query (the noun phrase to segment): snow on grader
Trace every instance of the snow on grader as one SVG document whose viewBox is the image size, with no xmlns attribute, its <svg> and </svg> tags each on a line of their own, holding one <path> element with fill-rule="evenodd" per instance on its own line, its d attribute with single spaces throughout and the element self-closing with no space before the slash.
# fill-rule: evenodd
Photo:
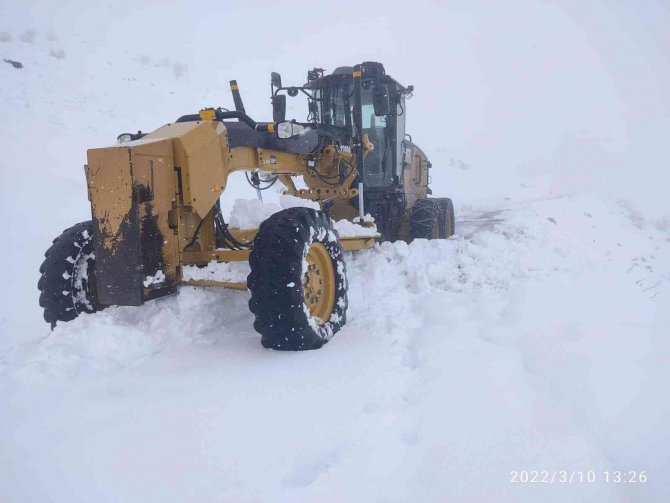
<svg viewBox="0 0 670 503">
<path fill-rule="evenodd" d="M 63 231 L 46 253 L 38 286 L 45 319 L 52 326 L 112 306 L 136 306 L 177 292 L 180 285 L 217 286 L 250 291 L 249 307 L 264 347 L 280 350 L 319 349 L 346 323 L 347 282 L 344 252 L 372 248 L 377 240 L 444 239 L 454 233 L 454 213 L 451 199 L 429 198 L 429 160 L 405 132 L 406 102 L 414 87 L 404 87 L 386 73 L 381 63 L 367 62 L 351 67 L 340 67 L 327 76 L 322 69 L 310 70 L 306 85 L 283 87 L 279 73 L 271 74 L 273 123 L 256 122 L 246 114 L 236 81 L 230 81 L 235 110 L 205 108 L 197 114 L 184 116 L 148 134 L 121 134 L 115 146 L 88 150 L 88 162 L 85 169 L 93 218 Z M 243 170 L 251 184 L 259 191 L 277 182 L 285 185 L 284 194 L 311 201 L 317 208 L 291 207 L 271 215 L 256 229 L 233 228 L 225 222 L 220 205 L 230 173 Z M 245 282 L 235 278 L 197 279 L 189 271 L 216 263 L 231 263 L 248 260 L 250 272 Z M 305 95 L 308 103 L 307 123 L 286 120 L 286 96 Z M 332 221 L 349 220 L 359 231 L 340 237 Z M 299 189 L 293 178 L 302 177 Z"/>
</svg>

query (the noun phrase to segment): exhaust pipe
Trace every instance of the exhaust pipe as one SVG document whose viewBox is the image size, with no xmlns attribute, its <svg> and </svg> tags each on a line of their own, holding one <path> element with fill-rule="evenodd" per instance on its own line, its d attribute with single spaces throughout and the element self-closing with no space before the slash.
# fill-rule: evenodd
<svg viewBox="0 0 670 503">
<path fill-rule="evenodd" d="M 239 88 L 236 80 L 230 80 L 230 87 L 234 102 L 235 110 L 239 112 L 246 113 L 239 90 Z"/>
</svg>

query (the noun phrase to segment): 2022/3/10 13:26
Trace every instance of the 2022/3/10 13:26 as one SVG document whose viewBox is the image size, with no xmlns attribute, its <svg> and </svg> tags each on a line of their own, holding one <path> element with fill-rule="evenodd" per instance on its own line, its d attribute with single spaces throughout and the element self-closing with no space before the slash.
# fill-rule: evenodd
<svg viewBox="0 0 670 503">
<path fill-rule="evenodd" d="M 527 483 L 565 483 L 569 484 L 606 482 L 607 483 L 645 483 L 647 479 L 646 471 L 619 471 L 617 470 L 600 472 L 592 470 L 512 470 L 510 474 L 509 482 L 526 484 Z"/>
</svg>

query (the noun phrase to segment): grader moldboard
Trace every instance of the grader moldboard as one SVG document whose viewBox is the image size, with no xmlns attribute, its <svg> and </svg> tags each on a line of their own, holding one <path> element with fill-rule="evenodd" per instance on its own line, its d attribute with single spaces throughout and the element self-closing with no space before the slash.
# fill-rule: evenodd
<svg viewBox="0 0 670 503">
<path fill-rule="evenodd" d="M 431 199 L 428 185 L 430 162 L 405 132 L 405 99 L 411 96 L 413 86 L 404 87 L 385 73 L 382 63 L 367 62 L 351 67 L 340 67 L 328 76 L 319 68 L 309 71 L 305 86 L 282 87 L 280 74 L 271 73 L 273 123 L 257 123 L 246 114 L 236 81 L 230 81 L 235 110 L 206 108 L 194 115 L 187 115 L 152 132 L 120 135 L 115 146 L 88 150 L 88 163 L 85 167 L 93 218 L 63 231 L 46 253 L 38 286 L 45 319 L 51 325 L 112 306 L 138 306 L 153 299 L 176 293 L 180 284 L 250 289 L 249 307 L 264 347 L 280 350 L 319 349 L 346 323 L 347 283 L 343 252 L 371 248 L 377 240 L 445 239 L 454 233 L 454 212 L 451 199 Z M 278 181 L 285 185 L 285 193 L 319 203 L 321 211 L 300 206 L 283 210 L 266 219 L 257 230 L 229 228 L 221 213 L 220 202 L 229 174 L 244 170 L 251 184 L 259 191 Z M 202 267 L 212 262 L 248 261 L 251 269 L 246 282 L 187 279 L 184 270 L 190 267 Z M 330 221 L 343 219 L 370 226 L 366 213 L 373 217 L 378 233 L 362 232 L 360 236 L 340 238 Z M 301 94 L 308 98 L 307 123 L 286 120 L 286 98 Z M 292 178 L 300 176 L 305 188 L 298 189 Z"/>
</svg>

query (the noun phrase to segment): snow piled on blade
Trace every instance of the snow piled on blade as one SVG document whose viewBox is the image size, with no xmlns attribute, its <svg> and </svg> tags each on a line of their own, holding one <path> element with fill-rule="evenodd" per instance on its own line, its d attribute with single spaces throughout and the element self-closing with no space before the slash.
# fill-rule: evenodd
<svg viewBox="0 0 670 503">
<path fill-rule="evenodd" d="M 29 495 L 29 500 L 66 499 L 66 487 L 77 487 L 80 498 L 92 500 L 104 489 L 106 499 L 185 500 L 197 494 L 199 499 L 297 501 L 440 501 L 463 498 L 469 501 L 651 501 L 668 492 L 668 462 L 670 405 L 663 399 L 668 381 L 670 234 L 663 223 L 640 220 L 627 206 L 584 195 L 466 209 L 457 222 L 458 234 L 449 240 L 383 243 L 370 250 L 346 254 L 349 289 L 348 323 L 322 350 L 287 354 L 263 350 L 247 308 L 248 292 L 183 287 L 178 295 L 133 308 L 113 308 L 63 324 L 43 340 L 13 348 L 2 356 L 0 451 L 0 496 Z M 596 471 L 597 483 L 520 485 L 509 483 L 511 470 Z M 647 470 L 648 482 L 634 486 L 603 483 L 605 470 Z M 41 473 L 41 484 L 30 483 L 34 473 Z M 40 455 L 22 456 L 27 449 Z"/>
</svg>

